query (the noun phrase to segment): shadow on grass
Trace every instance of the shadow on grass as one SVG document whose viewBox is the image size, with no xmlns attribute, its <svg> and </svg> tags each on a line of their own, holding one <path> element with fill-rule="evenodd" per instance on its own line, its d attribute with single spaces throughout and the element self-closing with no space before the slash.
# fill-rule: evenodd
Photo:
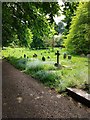
<svg viewBox="0 0 90 120">
<path fill-rule="evenodd" d="M 5 59 L 16 68 L 20 70 L 25 70 L 26 66 L 26 59 L 24 58 L 19 58 L 11 56 L 7 57 Z"/>
<path fill-rule="evenodd" d="M 60 80 L 59 82 L 60 77 L 61 76 L 59 76 L 55 73 L 53 71 L 54 68 L 52 66 L 50 71 L 49 68 L 50 70 L 49 65 L 45 65 L 44 63 L 44 65 L 41 63 L 37 64 L 39 63 L 37 61 L 36 63 L 32 61 L 28 67 L 27 65 L 28 59 L 26 58 L 19 58 L 10 56 L 5 59 L 16 68 L 20 70 L 23 70 L 24 73 L 28 74 L 34 78 L 37 79 L 47 86 L 51 88 L 55 88 L 54 89 L 58 86 L 59 83 L 60 85 Z"/>
</svg>

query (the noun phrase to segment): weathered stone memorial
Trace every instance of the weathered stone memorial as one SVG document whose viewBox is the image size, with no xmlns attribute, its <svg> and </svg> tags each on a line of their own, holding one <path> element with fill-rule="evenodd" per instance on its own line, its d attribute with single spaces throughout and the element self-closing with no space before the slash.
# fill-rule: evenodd
<svg viewBox="0 0 90 120">
<path fill-rule="evenodd" d="M 89 58 L 90 60 L 90 54 L 87 54 L 87 58 Z"/>
<path fill-rule="evenodd" d="M 24 54 L 24 58 L 26 58 L 26 54 Z"/>
<path fill-rule="evenodd" d="M 63 55 L 64 60 L 65 58 L 66 60 L 67 55 L 65 52 Z"/>
<path fill-rule="evenodd" d="M 72 56 L 70 55 L 68 55 L 68 59 L 71 60 Z"/>
<path fill-rule="evenodd" d="M 46 57 L 49 59 L 50 59 L 50 56 Z"/>
<path fill-rule="evenodd" d="M 43 55 L 42 60 L 43 61 L 45 61 L 45 57 Z"/>
<path fill-rule="evenodd" d="M 37 57 L 37 55 L 38 54 L 34 53 L 33 57 Z"/>
</svg>

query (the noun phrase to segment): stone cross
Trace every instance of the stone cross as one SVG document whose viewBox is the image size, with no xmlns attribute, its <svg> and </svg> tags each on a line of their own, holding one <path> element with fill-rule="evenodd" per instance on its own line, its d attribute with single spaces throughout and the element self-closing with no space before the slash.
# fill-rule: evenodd
<svg viewBox="0 0 90 120">
<path fill-rule="evenodd" d="M 58 50 L 56 50 L 58 51 L 54 54 L 57 55 L 57 64 L 56 62 L 58 68 L 59 66 L 59 56 L 60 54 Z"/>
</svg>

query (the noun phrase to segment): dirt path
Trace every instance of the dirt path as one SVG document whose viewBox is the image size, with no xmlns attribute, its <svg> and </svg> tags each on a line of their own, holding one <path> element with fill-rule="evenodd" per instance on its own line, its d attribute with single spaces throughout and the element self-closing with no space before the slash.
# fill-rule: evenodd
<svg viewBox="0 0 90 120">
<path fill-rule="evenodd" d="M 73 100 L 69 97 L 64 97 L 47 88 L 36 80 L 25 74 L 16 69 L 11 65 L 5 61 L 3 61 L 2 64 L 3 68 L 2 66 L 3 77 L 2 81 L 3 99 L 2 98 L 3 103 L 3 108 L 2 110 L 3 114 L 3 118 L 8 118 L 6 117 L 13 118 L 78 118 L 90 118 L 90 109 L 84 106 L 79 104 Z"/>
</svg>

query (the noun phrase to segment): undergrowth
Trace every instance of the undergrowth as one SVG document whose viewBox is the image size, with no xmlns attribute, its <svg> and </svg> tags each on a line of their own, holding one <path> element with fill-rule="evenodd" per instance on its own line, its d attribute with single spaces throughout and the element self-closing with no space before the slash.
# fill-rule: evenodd
<svg viewBox="0 0 90 120">
<path fill-rule="evenodd" d="M 33 77 L 39 80 L 47 86 L 48 86 L 55 89 L 59 92 L 65 91 L 67 87 L 71 87 L 84 88 L 86 82 L 88 85 L 88 62 L 87 58 L 78 56 L 73 56 L 71 60 L 65 59 L 63 59 L 63 55 L 64 51 L 60 52 L 61 53 L 60 58 L 60 62 L 62 66 L 62 68 L 60 69 L 56 69 L 58 68 L 53 65 L 56 63 L 56 58 L 55 53 L 57 49 L 53 52 L 44 50 L 34 51 L 36 50 L 31 50 L 20 48 L 14 48 L 16 49 L 10 48 L 5 49 L 7 50 L 3 50 L 3 56 L 12 64 L 17 68 L 20 70 L 23 70 L 26 74 L 30 74 Z M 44 56 L 46 57 L 46 61 L 42 61 L 41 57 Z M 37 58 L 33 58 L 33 54 L 35 53 L 37 54 Z M 24 54 L 26 54 L 26 58 L 24 58 Z M 47 58 L 49 55 L 49 59 Z M 41 54 L 42 52 L 42 56 Z"/>
</svg>

